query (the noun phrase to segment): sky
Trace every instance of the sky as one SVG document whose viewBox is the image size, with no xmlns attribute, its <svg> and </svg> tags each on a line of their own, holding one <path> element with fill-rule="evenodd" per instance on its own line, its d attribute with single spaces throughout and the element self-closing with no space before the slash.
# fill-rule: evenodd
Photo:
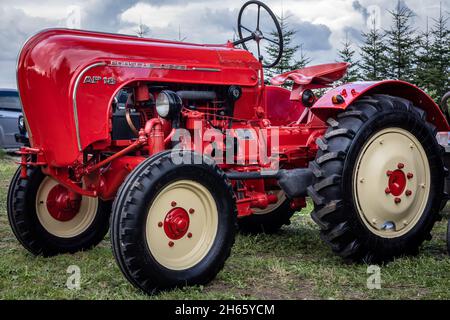
<svg viewBox="0 0 450 320">
<path fill-rule="evenodd" d="M 16 88 L 15 72 L 17 56 L 21 47 L 28 37 L 43 29 L 53 27 L 75 27 L 90 30 L 136 35 L 139 24 L 145 25 L 149 30 L 145 37 L 178 40 L 197 43 L 224 43 L 234 36 L 240 7 L 247 1 L 243 0 L 80 0 L 0 0 L 0 88 Z M 361 40 L 361 31 L 367 31 L 367 21 L 371 21 L 371 17 L 376 16 L 380 28 L 389 28 L 391 22 L 388 11 L 394 8 L 396 1 L 390 0 L 267 0 L 263 1 L 279 16 L 283 13 L 288 19 L 289 26 L 297 31 L 293 44 L 302 44 L 307 55 L 312 58 L 311 65 L 336 61 L 338 51 L 347 35 L 356 46 Z M 415 13 L 414 27 L 421 31 L 425 28 L 427 17 L 432 18 L 439 14 L 440 0 L 400 0 Z M 450 1 L 441 1 L 443 12 L 450 12 Z"/>
</svg>

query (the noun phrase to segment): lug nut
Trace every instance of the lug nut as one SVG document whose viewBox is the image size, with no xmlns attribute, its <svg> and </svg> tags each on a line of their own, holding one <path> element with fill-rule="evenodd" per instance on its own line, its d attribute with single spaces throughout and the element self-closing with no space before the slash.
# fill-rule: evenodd
<svg viewBox="0 0 450 320">
<path fill-rule="evenodd" d="M 172 201 L 171 204 L 172 207 L 174 207 L 178 204 L 174 201 Z"/>
<path fill-rule="evenodd" d="M 174 246 L 174 242 L 172 241 L 171 241 L 168 243 L 169 247 L 173 247 Z"/>
<path fill-rule="evenodd" d="M 389 188 L 387 187 L 385 190 L 386 195 L 387 194 L 391 194 L 389 193 L 391 192 Z"/>
<path fill-rule="evenodd" d="M 192 233 L 189 232 L 187 235 L 188 238 L 192 238 Z"/>
<path fill-rule="evenodd" d="M 388 170 L 386 173 L 387 176 L 391 176 L 392 175 L 392 171 Z"/>
<path fill-rule="evenodd" d="M 412 195 L 412 191 L 410 190 L 406 190 L 405 194 L 407 195 L 405 196 L 411 196 Z"/>
<path fill-rule="evenodd" d="M 414 175 L 412 174 L 414 173 L 408 173 L 407 176 L 408 179 L 412 179 Z"/>
<path fill-rule="evenodd" d="M 160 221 L 158 224 L 158 227 L 162 227 L 163 225 L 162 221 L 161 223 Z"/>
<path fill-rule="evenodd" d="M 190 210 L 189 208 L 189 213 L 192 214 L 196 211 L 192 208 Z"/>
<path fill-rule="evenodd" d="M 397 197 L 394 199 L 394 201 L 397 205 L 398 204 L 401 202 L 401 198 Z"/>
<path fill-rule="evenodd" d="M 403 169 L 404 168 L 404 164 L 402 163 L 398 163 L 398 167 L 397 165 L 398 169 Z"/>
</svg>

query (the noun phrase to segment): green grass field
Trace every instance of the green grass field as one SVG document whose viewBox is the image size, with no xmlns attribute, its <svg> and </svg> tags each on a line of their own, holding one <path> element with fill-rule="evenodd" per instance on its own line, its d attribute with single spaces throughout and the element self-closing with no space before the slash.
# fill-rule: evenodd
<svg viewBox="0 0 450 320">
<path fill-rule="evenodd" d="M 212 283 L 204 287 L 194 287 L 176 290 L 150 297 L 143 294 L 128 283 L 122 275 L 115 262 L 111 252 L 108 238 L 93 250 L 72 255 L 63 255 L 52 258 L 34 257 L 19 245 L 9 227 L 6 215 L 6 199 L 8 184 L 16 166 L 11 160 L 2 160 L 0 164 L 0 299 L 450 299 L 450 259 L 445 250 L 445 222 L 438 223 L 433 231 L 434 239 L 423 246 L 419 256 L 399 259 L 381 268 L 381 289 L 367 290 L 367 265 L 347 265 L 339 258 L 335 257 L 320 239 L 317 228 L 308 216 L 311 206 L 294 217 L 291 225 L 282 229 L 278 235 L 238 236 L 233 251 L 223 270 Z M 69 275 L 66 269 L 71 265 L 78 265 L 81 270 L 81 287 L 78 291 L 66 289 L 66 282 Z"/>
</svg>

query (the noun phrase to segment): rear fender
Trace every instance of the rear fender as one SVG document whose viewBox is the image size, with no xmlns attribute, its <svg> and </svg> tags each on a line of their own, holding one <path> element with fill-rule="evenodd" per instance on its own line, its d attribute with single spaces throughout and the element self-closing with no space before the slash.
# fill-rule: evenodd
<svg viewBox="0 0 450 320">
<path fill-rule="evenodd" d="M 354 102 L 365 96 L 376 94 L 386 94 L 404 98 L 410 101 L 416 106 L 423 109 L 427 114 L 427 120 L 436 126 L 439 131 L 450 131 L 450 127 L 446 119 L 439 106 L 433 100 L 430 96 L 417 87 L 407 82 L 396 80 L 386 80 L 377 82 L 359 82 L 349 83 L 330 90 L 315 103 L 311 110 L 311 112 L 325 122 L 330 117 L 335 116 L 337 112 L 344 110 Z M 332 99 L 335 95 L 340 95 L 344 98 L 344 102 L 337 104 L 333 104 Z"/>
</svg>

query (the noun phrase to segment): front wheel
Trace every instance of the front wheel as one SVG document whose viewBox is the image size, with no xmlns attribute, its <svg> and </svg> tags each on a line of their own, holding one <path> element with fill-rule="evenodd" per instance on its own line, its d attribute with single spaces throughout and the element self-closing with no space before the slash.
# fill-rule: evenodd
<svg viewBox="0 0 450 320">
<path fill-rule="evenodd" d="M 148 294 L 152 294 L 161 290 L 184 286 L 205 284 L 212 280 L 222 268 L 231 251 L 234 241 L 237 213 L 232 189 L 223 172 L 214 163 L 207 163 L 192 153 L 188 153 L 189 163 L 173 164 L 170 152 L 164 152 L 144 161 L 130 174 L 121 187 L 113 207 L 111 238 L 114 254 L 121 270 L 130 282 Z"/>
<path fill-rule="evenodd" d="M 313 200 L 315 207 L 312 218 L 321 228 L 322 239 L 339 255 L 350 260 L 379 261 L 386 261 L 400 255 L 416 253 L 424 240 L 432 238 L 430 232 L 439 214 L 443 194 L 444 168 L 440 155 L 441 151 L 435 137 L 436 129 L 426 121 L 426 113 L 404 99 L 385 95 L 375 95 L 357 101 L 335 119 L 328 120 L 330 127 L 324 136 L 316 141 L 320 150 L 311 166 L 315 168 L 316 183 L 308 188 L 309 194 Z"/>
<path fill-rule="evenodd" d="M 63 253 L 72 253 L 89 249 L 101 242 L 108 230 L 111 205 L 99 199 L 85 196 L 71 196 L 70 191 L 50 177 L 43 174 L 40 168 L 28 168 L 26 180 L 20 177 L 20 166 L 12 179 L 8 192 L 7 208 L 9 223 L 16 237 L 25 248 L 35 255 L 51 256 Z"/>
</svg>

